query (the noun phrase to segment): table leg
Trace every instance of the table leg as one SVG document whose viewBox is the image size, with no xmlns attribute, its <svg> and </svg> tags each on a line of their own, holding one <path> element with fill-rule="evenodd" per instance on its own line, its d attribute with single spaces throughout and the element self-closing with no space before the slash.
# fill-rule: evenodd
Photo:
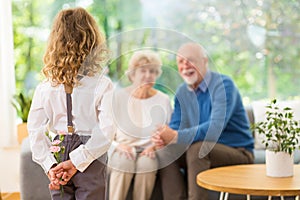
<svg viewBox="0 0 300 200">
<path fill-rule="evenodd" d="M 224 192 L 220 192 L 219 200 L 228 200 L 229 193 L 227 192 L 226 191 L 224 196 Z"/>
<path fill-rule="evenodd" d="M 223 200 L 224 192 L 220 192 L 220 195 L 219 200 Z"/>
<path fill-rule="evenodd" d="M 251 198 L 251 197 L 248 193 L 247 198 L 247 200 L 250 200 Z"/>
<path fill-rule="evenodd" d="M 271 200 L 272 198 L 272 196 L 268 196 L 268 200 Z"/>
<path fill-rule="evenodd" d="M 284 196 L 281 196 L 281 200 L 284 200 Z"/>
<path fill-rule="evenodd" d="M 228 200 L 229 193 L 227 191 L 225 194 L 224 200 Z"/>
<path fill-rule="evenodd" d="M 299 200 L 299 196 L 297 196 L 296 195 L 295 200 Z"/>
</svg>

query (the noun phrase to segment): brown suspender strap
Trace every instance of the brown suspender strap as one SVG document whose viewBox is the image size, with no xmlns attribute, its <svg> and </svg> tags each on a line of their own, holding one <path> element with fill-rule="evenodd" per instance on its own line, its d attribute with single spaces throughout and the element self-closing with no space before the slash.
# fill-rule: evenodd
<svg viewBox="0 0 300 200">
<path fill-rule="evenodd" d="M 65 84 L 64 86 L 66 94 L 67 111 L 67 129 L 69 134 L 70 134 L 74 133 L 74 129 L 72 121 L 72 98 L 71 96 L 73 88 L 72 86 Z"/>
</svg>

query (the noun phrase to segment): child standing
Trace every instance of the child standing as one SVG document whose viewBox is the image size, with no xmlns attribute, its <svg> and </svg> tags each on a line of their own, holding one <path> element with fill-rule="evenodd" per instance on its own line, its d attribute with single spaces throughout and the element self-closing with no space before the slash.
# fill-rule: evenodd
<svg viewBox="0 0 300 200">
<path fill-rule="evenodd" d="M 32 152 L 34 161 L 41 165 L 50 180 L 49 188 L 53 199 L 69 199 L 92 200 L 105 199 L 106 175 L 106 153 L 113 137 L 113 126 L 106 109 L 102 105 L 102 100 L 106 93 L 113 89 L 111 80 L 103 75 L 104 71 L 102 67 L 108 59 L 108 51 L 105 46 L 105 39 L 102 33 L 99 32 L 96 22 L 88 12 L 82 8 L 65 9 L 58 13 L 53 25 L 44 57 L 44 66 L 42 71 L 46 78 L 46 80 L 38 85 L 35 91 L 29 115 L 28 124 L 28 128 Z M 51 142 L 45 133 L 49 130 L 58 136 L 64 132 L 64 141 L 61 143 L 66 147 L 63 162 L 59 163 L 50 151 Z M 63 195 L 60 190 L 63 186 Z"/>
</svg>

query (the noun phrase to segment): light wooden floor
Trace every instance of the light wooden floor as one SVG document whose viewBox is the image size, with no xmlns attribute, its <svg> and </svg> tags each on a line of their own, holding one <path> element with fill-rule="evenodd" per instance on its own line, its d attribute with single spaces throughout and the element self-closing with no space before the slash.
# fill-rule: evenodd
<svg viewBox="0 0 300 200">
<path fill-rule="evenodd" d="M 13 147 L 1 147 L 0 150 L 0 158 L 1 162 L 0 169 L 0 190 L 2 198 L 2 200 L 20 200 L 20 196 L 19 177 L 20 151 L 20 146 L 17 146 Z"/>
<path fill-rule="evenodd" d="M 2 200 L 20 200 L 20 193 L 19 192 L 15 192 L 13 193 L 3 193 L 1 194 Z"/>
</svg>

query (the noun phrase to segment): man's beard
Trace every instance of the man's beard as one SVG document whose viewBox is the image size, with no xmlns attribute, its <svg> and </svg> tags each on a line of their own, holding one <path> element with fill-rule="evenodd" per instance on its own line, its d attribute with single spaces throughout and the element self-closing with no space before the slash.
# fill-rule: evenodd
<svg viewBox="0 0 300 200">
<path fill-rule="evenodd" d="M 198 80 L 198 79 L 197 75 L 194 75 L 190 77 L 183 77 L 184 80 L 188 85 L 193 86 L 195 85 L 193 84 L 196 84 Z"/>
</svg>

